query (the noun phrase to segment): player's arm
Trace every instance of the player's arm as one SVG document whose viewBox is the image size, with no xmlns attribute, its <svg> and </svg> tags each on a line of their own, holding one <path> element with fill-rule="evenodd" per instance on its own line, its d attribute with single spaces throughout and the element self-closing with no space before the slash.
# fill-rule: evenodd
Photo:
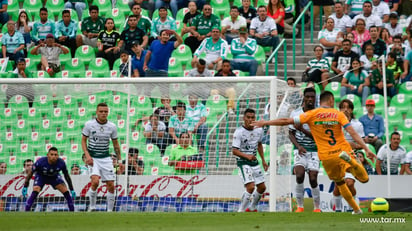
<svg viewBox="0 0 412 231">
<path fill-rule="evenodd" d="M 346 131 L 349 133 L 356 143 L 362 147 L 362 149 L 364 149 L 366 153 L 368 158 L 372 160 L 374 162 L 375 158 L 376 160 L 376 155 L 370 150 L 363 140 L 359 135 L 354 129 L 351 125 L 345 127 Z"/>
<path fill-rule="evenodd" d="M 259 142 L 258 145 L 257 150 L 262 161 L 262 166 L 263 164 L 264 171 L 267 171 L 269 166 L 268 165 L 266 162 L 265 158 L 264 157 L 264 153 L 263 146 L 261 142 Z"/>
<path fill-rule="evenodd" d="M 257 160 L 256 156 L 254 155 L 249 155 L 242 152 L 237 148 L 232 148 L 232 151 L 233 155 L 237 156 L 243 159 L 250 160 L 248 161 L 253 161 Z M 263 148 L 262 146 L 262 150 L 263 152 Z"/>
<path fill-rule="evenodd" d="M 402 175 L 406 173 L 408 175 L 412 175 L 412 171 L 410 169 L 410 163 L 407 163 L 403 164 L 401 168 L 401 172 L 400 174 Z"/>
<path fill-rule="evenodd" d="M 121 159 L 121 155 L 120 146 L 118 140 L 119 139 L 112 139 L 112 141 L 114 149 L 117 159 L 119 162 L 120 165 L 121 163 L 120 164 Z"/>
<path fill-rule="evenodd" d="M 62 170 L 64 177 L 67 183 L 70 190 L 70 191 L 74 191 L 74 189 L 71 178 L 67 169 L 68 168 L 66 168 Z"/>
<path fill-rule="evenodd" d="M 296 139 L 296 130 L 293 130 L 289 129 L 289 138 L 290 140 L 299 151 L 300 156 L 301 155 L 307 152 L 307 150 L 298 143 Z"/>
<path fill-rule="evenodd" d="M 292 118 L 278 118 L 278 119 L 267 121 L 256 121 L 251 123 L 252 126 L 260 127 L 267 126 L 281 126 L 285 125 L 294 124 L 294 119 Z"/>
<path fill-rule="evenodd" d="M 87 141 L 88 137 L 84 135 L 82 135 L 81 146 L 86 158 L 86 164 L 89 165 L 93 165 L 93 159 L 91 157 L 87 147 Z"/>
<path fill-rule="evenodd" d="M 29 185 L 30 181 L 31 177 L 32 179 L 33 173 L 32 169 L 31 168 L 28 172 L 27 176 L 26 177 L 22 191 L 22 196 L 25 197 L 27 196 L 27 189 Z"/>
<path fill-rule="evenodd" d="M 383 161 L 378 159 L 376 162 L 375 168 L 376 170 L 377 175 L 382 175 L 381 164 L 382 162 Z"/>
</svg>

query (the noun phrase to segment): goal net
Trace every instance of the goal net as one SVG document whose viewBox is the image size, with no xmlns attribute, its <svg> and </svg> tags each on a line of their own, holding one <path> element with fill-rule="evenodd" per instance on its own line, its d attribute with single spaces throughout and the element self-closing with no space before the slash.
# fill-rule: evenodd
<svg viewBox="0 0 412 231">
<path fill-rule="evenodd" d="M 81 143 L 83 126 L 86 122 L 95 118 L 96 106 L 102 102 L 108 103 L 109 111 L 108 119 L 116 125 L 124 169 L 115 166 L 117 161 L 113 158 L 114 165 L 116 196 L 115 211 L 233 212 L 237 212 L 244 189 L 232 150 L 232 140 L 235 129 L 243 125 L 243 114 L 246 108 L 255 109 L 257 120 L 279 117 L 289 117 L 290 112 L 301 105 L 302 98 L 301 89 L 288 87 L 284 81 L 268 77 L 215 78 L 211 78 L 105 79 L 1 79 L 0 104 L 1 115 L 0 136 L 0 162 L 8 166 L 5 174 L 0 176 L 0 209 L 7 211 L 23 211 L 26 200 L 21 195 L 27 168 L 31 168 L 31 163 L 46 155 L 49 148 L 55 146 L 59 151 L 60 158 L 65 161 L 76 192 L 75 211 L 86 211 L 89 205 L 88 192 L 90 185 L 89 170 L 84 161 Z M 265 127 L 264 148 L 264 157 L 271 166 L 265 174 L 267 189 L 258 205 L 258 211 L 292 211 L 292 145 L 288 137 L 288 127 Z M 67 205 L 61 193 L 46 184 L 32 208 L 36 211 L 67 211 Z M 97 190 L 97 210 L 105 211 L 108 189 L 101 182 Z M 179 133 L 190 133 L 189 143 L 191 152 L 182 155 L 177 149 L 177 142 L 184 142 Z M 199 127 L 197 120 L 206 117 L 205 123 Z M 28 195 L 32 192 L 33 180 L 31 180 Z M 109 152 L 115 154 L 112 143 Z M 129 148 L 137 149 L 131 155 Z M 182 103 L 187 110 L 181 112 Z M 196 110 L 202 111 L 200 115 L 195 114 Z"/>
</svg>

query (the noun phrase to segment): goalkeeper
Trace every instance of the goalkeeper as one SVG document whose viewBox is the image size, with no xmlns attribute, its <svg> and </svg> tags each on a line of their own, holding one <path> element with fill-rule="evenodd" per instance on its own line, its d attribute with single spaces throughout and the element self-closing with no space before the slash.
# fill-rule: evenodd
<svg viewBox="0 0 412 231">
<path fill-rule="evenodd" d="M 22 192 L 23 197 L 27 197 L 27 188 L 34 173 L 36 173 L 35 175 L 33 189 L 32 193 L 26 202 L 25 211 L 30 211 L 33 204 L 35 200 L 45 184 L 49 184 L 55 189 L 59 190 L 64 196 L 67 202 L 70 211 L 74 211 L 74 205 L 73 200 L 76 196 L 65 162 L 59 157 L 57 148 L 53 147 L 48 150 L 47 157 L 43 157 L 37 160 L 33 166 L 32 170 L 28 171 Z M 71 194 L 68 190 L 59 172 L 62 171 L 69 187 L 71 192 Z"/>
</svg>

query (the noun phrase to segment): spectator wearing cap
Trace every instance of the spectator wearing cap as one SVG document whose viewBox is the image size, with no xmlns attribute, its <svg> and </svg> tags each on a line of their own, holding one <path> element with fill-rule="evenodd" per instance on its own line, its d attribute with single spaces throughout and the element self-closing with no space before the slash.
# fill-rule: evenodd
<svg viewBox="0 0 412 231">
<path fill-rule="evenodd" d="M 89 15 L 91 16 L 84 18 L 84 19 L 81 23 L 81 32 L 82 34 L 76 36 L 76 41 L 77 47 L 79 47 L 83 45 L 87 45 L 91 46 L 95 48 L 97 47 L 97 43 L 98 37 L 100 31 L 104 30 L 105 22 L 105 20 L 100 16 L 99 15 L 99 10 L 98 6 L 92 4 L 89 8 Z"/>
<path fill-rule="evenodd" d="M 230 16 L 223 19 L 221 24 L 222 26 L 222 33 L 225 37 L 225 40 L 230 44 L 232 40 L 233 39 L 239 37 L 239 28 L 242 27 L 246 27 L 247 25 L 246 19 L 242 16 L 239 15 L 239 10 L 237 6 L 232 6 L 230 9 Z"/>
<path fill-rule="evenodd" d="M 77 23 L 73 20 L 71 19 L 71 15 L 69 10 L 66 9 L 62 11 L 62 20 L 58 21 L 56 24 L 56 35 L 55 33 L 56 41 L 60 44 L 66 46 L 70 48 L 72 57 L 74 57 L 76 49 L 77 48 L 76 43 Z"/>
<path fill-rule="evenodd" d="M 191 33 L 192 36 L 186 37 L 185 44 L 189 46 L 193 54 L 204 39 L 211 36 L 212 27 L 213 28 L 216 26 L 220 26 L 220 20 L 218 16 L 212 14 L 212 9 L 211 5 L 206 3 L 203 6 L 202 14 L 200 14 L 193 18 L 191 25 L 187 30 Z"/>
<path fill-rule="evenodd" d="M 145 57 L 143 68 L 146 73 L 146 77 L 168 77 L 168 62 L 174 49 L 176 49 L 183 41 L 180 35 L 176 31 L 170 30 L 163 30 L 160 34 L 160 39 L 153 41 Z M 177 40 L 175 41 L 169 41 L 171 34 L 175 36 Z"/>
<path fill-rule="evenodd" d="M 398 15 L 396 12 L 392 12 L 389 16 L 389 23 L 387 23 L 385 24 L 385 28 L 388 29 L 389 34 L 393 37 L 396 35 L 401 35 L 403 34 L 403 30 L 402 26 L 398 23 L 399 19 Z"/>
<path fill-rule="evenodd" d="M 221 38 L 221 33 L 219 27 L 215 26 L 212 30 L 212 36 L 204 39 L 200 45 L 196 50 L 193 57 L 192 62 L 192 67 L 196 66 L 199 60 L 199 58 L 204 52 L 206 55 L 205 59 L 207 68 L 213 70 L 217 70 L 221 69 L 222 62 L 226 57 L 228 50 L 228 44 L 225 40 Z"/>
<path fill-rule="evenodd" d="M 374 112 L 375 108 L 375 101 L 372 99 L 368 99 L 367 101 L 366 99 L 366 104 L 367 114 L 364 115 L 359 118 L 359 121 L 362 123 L 364 130 L 365 137 L 363 138 L 365 143 L 373 145 L 377 153 L 382 145 L 383 145 L 382 138 L 385 132 L 384 122 L 382 117 Z"/>
<path fill-rule="evenodd" d="M 275 20 L 267 15 L 267 7 L 262 5 L 260 7 L 259 5 L 257 12 L 258 12 L 258 16 L 253 19 L 252 19 L 250 27 L 250 36 L 254 38 L 259 45 L 264 46 L 271 46 L 274 51 L 279 43 L 278 33 Z"/>
<path fill-rule="evenodd" d="M 48 12 L 47 8 L 42 7 L 41 9 L 40 7 L 40 21 L 35 21 L 32 27 L 31 36 L 32 40 L 36 45 L 43 42 L 46 38 L 47 35 L 50 34 L 54 35 L 55 33 L 55 22 L 50 21 L 48 18 Z"/>
<path fill-rule="evenodd" d="M 176 31 L 177 30 L 176 25 L 176 21 L 170 16 L 168 16 L 168 12 L 166 7 L 160 7 L 158 13 L 159 11 L 159 17 L 158 17 L 154 19 L 153 20 L 151 24 L 151 36 L 150 40 L 152 41 L 160 38 L 160 33 L 161 31 L 166 29 L 168 30 L 172 30 Z M 170 39 L 171 41 L 175 41 L 177 39 L 172 37 Z"/>
<path fill-rule="evenodd" d="M 145 57 L 147 53 L 147 50 L 144 50 L 142 46 L 136 41 L 135 40 L 132 44 L 132 49 L 133 53 L 132 58 L 132 66 L 133 76 L 136 77 L 144 77 L 147 75 L 146 74 L 143 68 Z"/>
<path fill-rule="evenodd" d="M 127 167 L 128 175 L 143 175 L 144 169 L 144 162 L 138 158 L 139 150 L 140 149 L 131 147 L 128 151 L 128 165 Z M 125 160 L 123 160 L 123 164 L 125 165 L 126 164 Z"/>
<path fill-rule="evenodd" d="M 371 93 L 374 94 L 379 94 L 383 95 L 384 87 L 385 87 L 383 81 L 383 70 L 382 63 L 379 59 L 378 61 L 377 68 L 372 71 L 370 78 Z M 392 97 L 396 95 L 395 81 L 393 71 L 385 67 L 386 69 L 386 85 L 388 96 Z"/>
<path fill-rule="evenodd" d="M 140 45 L 144 48 L 147 46 L 148 42 L 148 37 L 143 30 L 137 27 L 137 16 L 133 15 L 130 15 L 128 21 L 129 28 L 123 31 L 120 36 L 120 40 L 118 44 L 118 48 L 122 48 L 124 45 L 124 50 L 128 51 L 130 55 L 134 53 L 131 49 L 133 41 L 138 41 Z"/>
<path fill-rule="evenodd" d="M 20 59 L 20 58 L 24 58 L 24 49 L 25 43 L 23 35 L 19 32 L 15 30 L 15 23 L 12 19 L 7 22 L 7 33 L 4 33 L 1 41 L 2 43 L 2 57 L 4 58 L 8 57 L 10 61 L 11 60 L 16 61 Z"/>
<path fill-rule="evenodd" d="M 31 54 L 36 55 L 41 55 L 41 69 L 47 71 L 47 72 L 50 76 L 54 76 L 54 74 L 60 72 L 61 70 L 60 60 L 59 55 L 61 54 L 65 54 L 69 53 L 69 50 L 65 47 L 57 43 L 55 43 L 55 40 L 53 34 L 48 34 L 46 37 L 45 43 L 41 43 L 36 46 L 31 50 Z"/>
<path fill-rule="evenodd" d="M 24 96 L 28 99 L 29 107 L 33 107 L 34 97 L 34 90 L 31 84 L 12 84 L 14 85 L 9 85 L 6 91 L 6 96 L 5 107 L 8 107 L 8 101 L 14 96 L 19 94 Z M 31 72 L 26 69 L 26 62 L 24 58 L 19 58 L 16 62 L 16 68 L 13 72 L 13 73 L 12 77 L 17 78 L 31 78 L 33 77 Z"/>
<path fill-rule="evenodd" d="M 257 49 L 257 43 L 255 39 L 248 37 L 248 32 L 246 27 L 241 27 L 239 30 L 239 38 L 232 39 L 231 46 L 231 52 L 233 56 L 231 63 L 232 68 L 235 70 L 239 70 L 243 71 L 248 72 L 250 76 L 255 76 L 257 71 L 258 63 L 255 59 L 254 55 Z"/>
<path fill-rule="evenodd" d="M 120 35 L 116 30 L 114 22 L 115 21 L 111 18 L 107 18 L 105 21 L 105 29 L 101 31 L 100 31 L 97 42 L 98 52 L 96 56 L 99 57 L 104 58 L 108 61 L 110 69 L 111 70 L 113 69 L 113 65 L 116 59 L 120 58 L 120 48 L 116 46 L 120 40 Z"/>
</svg>

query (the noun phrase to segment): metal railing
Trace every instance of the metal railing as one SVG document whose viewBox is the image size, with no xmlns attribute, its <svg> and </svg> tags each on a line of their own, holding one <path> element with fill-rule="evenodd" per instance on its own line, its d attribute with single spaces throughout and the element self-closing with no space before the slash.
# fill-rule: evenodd
<svg viewBox="0 0 412 231">
<path fill-rule="evenodd" d="M 296 28 L 299 22 L 301 22 L 301 31 L 300 31 L 302 39 L 302 55 L 304 55 L 305 39 L 304 40 L 305 32 L 304 34 L 305 28 L 305 17 L 306 12 L 310 9 L 310 15 L 311 13 L 310 20 L 310 27 L 311 39 L 311 43 L 313 43 L 314 22 L 313 11 L 313 2 L 309 1 L 308 5 L 306 6 L 296 20 L 293 25 L 293 31 L 296 31 Z M 296 33 L 293 33 L 293 68 L 295 71 L 296 67 L 296 59 L 295 61 L 296 55 Z"/>
<path fill-rule="evenodd" d="M 268 76 L 269 74 L 269 65 L 273 58 L 274 58 L 275 61 L 274 66 L 274 75 L 277 76 L 278 74 L 278 55 L 279 51 L 283 44 L 284 56 L 284 79 L 286 82 L 287 76 L 287 53 L 286 55 L 287 47 L 286 40 L 284 39 L 282 39 L 279 44 L 266 61 L 266 66 L 265 75 Z"/>
</svg>

